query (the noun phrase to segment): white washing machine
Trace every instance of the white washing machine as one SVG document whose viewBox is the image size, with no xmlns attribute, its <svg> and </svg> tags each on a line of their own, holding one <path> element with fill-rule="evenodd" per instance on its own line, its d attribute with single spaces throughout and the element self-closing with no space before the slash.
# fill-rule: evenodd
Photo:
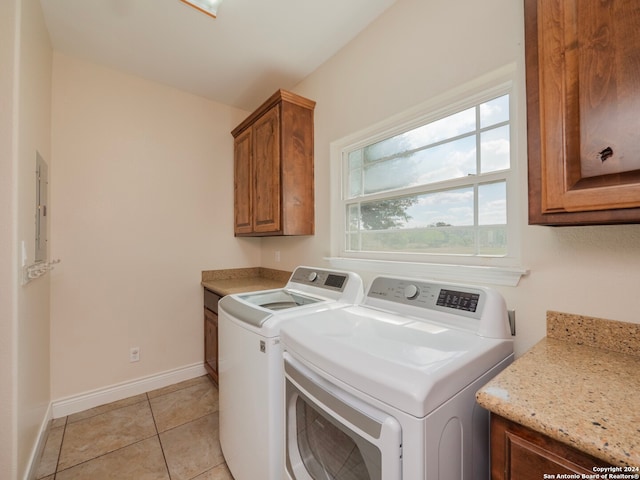
<svg viewBox="0 0 640 480">
<path fill-rule="evenodd" d="M 475 402 L 475 392 L 513 360 L 513 344 L 504 299 L 496 292 L 487 288 L 390 277 L 376 277 L 361 304 L 330 312 L 311 313 L 284 325 L 280 333 L 284 351 L 286 440 L 285 453 L 286 478 L 298 480 L 322 479 L 351 480 L 468 480 L 489 478 L 489 414 Z"/>
<path fill-rule="evenodd" d="M 354 273 L 300 266 L 295 270 L 284 288 L 224 296 L 219 303 L 219 418 L 221 447 L 228 466 L 235 480 L 279 480 L 283 479 L 284 433 L 283 403 L 284 379 L 281 347 L 279 337 L 281 324 L 304 313 L 330 311 L 360 302 L 363 295 L 362 279 Z"/>
</svg>

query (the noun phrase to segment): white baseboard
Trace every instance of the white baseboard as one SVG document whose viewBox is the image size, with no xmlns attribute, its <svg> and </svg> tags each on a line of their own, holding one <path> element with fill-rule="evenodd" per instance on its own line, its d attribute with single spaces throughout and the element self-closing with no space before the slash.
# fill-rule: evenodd
<svg viewBox="0 0 640 480">
<path fill-rule="evenodd" d="M 50 409 L 52 413 L 51 418 L 58 418 L 99 406 L 108 403 L 151 391 L 200 376 L 205 375 L 206 371 L 203 362 L 136 379 L 53 401 Z"/>
<path fill-rule="evenodd" d="M 36 470 L 46 443 L 51 420 L 92 408 L 108 403 L 168 386 L 183 381 L 198 377 L 206 374 L 203 362 L 136 379 L 57 400 L 49 404 L 41 425 L 37 440 L 30 455 L 29 467 L 25 473 L 24 480 L 33 480 L 36 474 Z"/>
<path fill-rule="evenodd" d="M 52 417 L 52 404 L 49 404 L 41 425 L 36 442 L 32 450 L 29 461 L 29 467 L 25 473 L 24 480 L 31 480 L 35 479 L 37 467 L 45 446 Z"/>
</svg>

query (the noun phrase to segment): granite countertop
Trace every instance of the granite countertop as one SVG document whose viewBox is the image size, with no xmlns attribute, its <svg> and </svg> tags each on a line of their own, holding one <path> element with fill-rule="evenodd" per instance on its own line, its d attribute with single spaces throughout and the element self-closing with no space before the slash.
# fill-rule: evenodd
<svg viewBox="0 0 640 480">
<path fill-rule="evenodd" d="M 540 342 L 492 380 L 476 394 L 478 403 L 490 411 L 616 466 L 640 466 L 640 325 L 553 312 L 547 312 L 547 337 Z"/>
<path fill-rule="evenodd" d="M 284 271 L 259 267 L 253 267 L 249 268 L 244 268 L 217 270 L 202 271 L 202 286 L 222 296 L 239 293 L 280 288 L 284 287 L 291 276 L 291 272 Z"/>
</svg>

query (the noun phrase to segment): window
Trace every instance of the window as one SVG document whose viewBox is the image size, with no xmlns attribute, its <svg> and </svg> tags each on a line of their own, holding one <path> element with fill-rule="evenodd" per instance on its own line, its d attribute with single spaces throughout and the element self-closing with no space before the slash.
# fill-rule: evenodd
<svg viewBox="0 0 640 480">
<path fill-rule="evenodd" d="M 506 174 L 510 167 L 509 93 L 413 129 L 351 151 L 344 152 L 344 169 L 346 173 L 345 212 L 346 216 L 345 251 L 400 252 L 478 255 L 503 255 L 507 253 Z"/>
<path fill-rule="evenodd" d="M 334 167 L 339 166 L 339 180 L 335 169 L 333 178 L 334 186 L 340 185 L 339 201 L 334 195 L 334 212 L 341 212 L 334 221 L 334 255 L 339 250 L 338 258 L 487 266 L 516 266 L 518 247 L 516 237 L 515 152 L 514 96 L 511 77 L 500 82 L 494 81 L 469 89 L 463 88 L 358 134 L 331 144 Z M 518 277 L 524 270 L 514 269 Z"/>
</svg>

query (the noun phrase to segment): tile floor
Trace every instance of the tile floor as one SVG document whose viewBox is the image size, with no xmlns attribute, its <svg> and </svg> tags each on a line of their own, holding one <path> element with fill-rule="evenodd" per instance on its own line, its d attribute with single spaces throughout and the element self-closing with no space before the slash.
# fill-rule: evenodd
<svg viewBox="0 0 640 480">
<path fill-rule="evenodd" d="M 37 480 L 104 480 L 109 479 L 130 480 L 234 480 L 225 464 L 218 438 L 218 391 L 206 375 L 191 380 L 68 416 L 53 420 L 36 475 Z"/>
</svg>

